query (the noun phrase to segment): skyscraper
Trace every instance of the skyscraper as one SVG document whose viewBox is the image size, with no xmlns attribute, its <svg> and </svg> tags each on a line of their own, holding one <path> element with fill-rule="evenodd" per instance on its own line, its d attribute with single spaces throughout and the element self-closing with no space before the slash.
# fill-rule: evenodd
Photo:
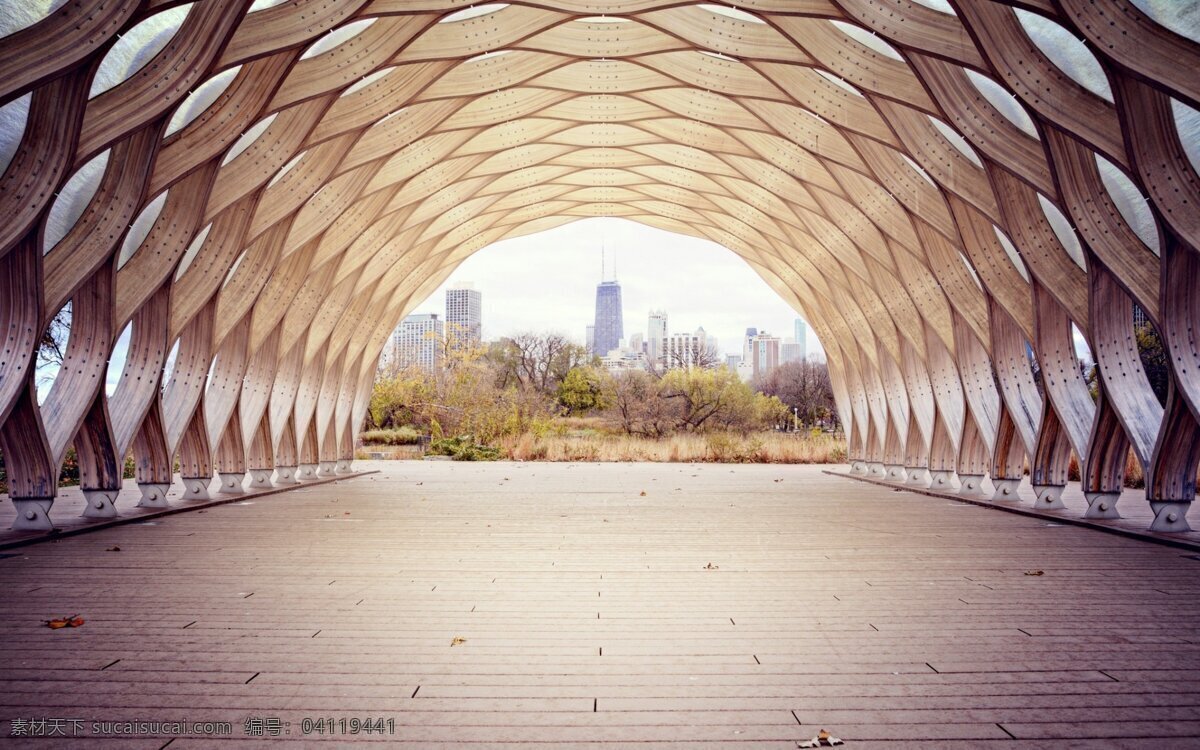
<svg viewBox="0 0 1200 750">
<path fill-rule="evenodd" d="M 664 340 L 667 336 L 667 313 L 663 310 L 653 310 L 649 312 L 646 353 L 648 362 L 653 366 L 659 366 L 664 353 Z"/>
<path fill-rule="evenodd" d="M 595 349 L 595 325 L 587 325 L 586 328 L 585 341 L 586 350 L 592 354 L 596 354 Z"/>
<path fill-rule="evenodd" d="M 713 337 L 708 336 L 701 326 L 693 333 L 680 333 L 672 334 L 663 340 L 663 346 L 666 369 L 690 369 L 694 367 L 702 367 L 709 368 L 717 366 L 719 359 Z"/>
<path fill-rule="evenodd" d="M 446 333 L 454 344 L 463 344 L 477 346 L 481 341 L 481 292 L 475 290 L 469 282 L 458 287 L 446 289 Z"/>
<path fill-rule="evenodd" d="M 758 335 L 758 330 L 754 327 L 748 327 L 745 332 L 743 339 L 743 348 L 742 361 L 746 363 L 750 363 L 754 355 L 752 349 L 752 341 L 754 337 Z"/>
<path fill-rule="evenodd" d="M 415 365 L 427 370 L 434 370 L 441 362 L 441 340 L 444 336 L 444 322 L 438 318 L 437 314 L 421 314 L 407 316 L 393 333 L 394 361 L 400 368 Z"/>
<path fill-rule="evenodd" d="M 785 340 L 780 346 L 780 364 L 803 361 L 804 357 L 804 345 L 789 338 Z"/>
<path fill-rule="evenodd" d="M 750 354 L 749 362 L 752 376 L 756 378 L 769 372 L 780 364 L 780 339 L 764 331 L 747 337 L 747 348 Z"/>
<path fill-rule="evenodd" d="M 807 332 L 807 324 L 803 319 L 797 318 L 794 322 L 794 339 L 796 344 L 799 345 L 799 353 L 798 360 L 804 360 L 807 356 L 806 338 Z"/>
<path fill-rule="evenodd" d="M 615 281 L 603 281 L 597 286 L 595 312 L 594 353 L 603 356 L 613 349 L 617 349 L 623 336 L 623 320 L 621 288 L 619 282 Z"/>
</svg>

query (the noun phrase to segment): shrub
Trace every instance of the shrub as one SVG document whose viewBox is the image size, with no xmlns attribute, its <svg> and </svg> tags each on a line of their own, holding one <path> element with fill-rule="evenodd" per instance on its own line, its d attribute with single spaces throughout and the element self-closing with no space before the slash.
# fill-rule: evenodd
<svg viewBox="0 0 1200 750">
<path fill-rule="evenodd" d="M 476 443 L 471 435 L 464 435 L 459 437 L 445 438 L 433 441 L 428 454 L 438 456 L 450 456 L 452 460 L 465 461 L 492 461 L 500 458 L 500 451 L 496 448 Z"/>
</svg>

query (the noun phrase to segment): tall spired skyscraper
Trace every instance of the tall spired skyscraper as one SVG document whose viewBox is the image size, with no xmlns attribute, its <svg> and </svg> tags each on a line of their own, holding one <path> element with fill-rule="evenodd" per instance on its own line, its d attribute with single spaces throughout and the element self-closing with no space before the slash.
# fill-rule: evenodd
<svg viewBox="0 0 1200 750">
<path fill-rule="evenodd" d="M 593 352 L 602 357 L 612 350 L 618 348 L 623 337 L 623 320 L 621 288 L 619 282 L 615 281 L 603 281 L 597 286 L 596 295 Z"/>
</svg>

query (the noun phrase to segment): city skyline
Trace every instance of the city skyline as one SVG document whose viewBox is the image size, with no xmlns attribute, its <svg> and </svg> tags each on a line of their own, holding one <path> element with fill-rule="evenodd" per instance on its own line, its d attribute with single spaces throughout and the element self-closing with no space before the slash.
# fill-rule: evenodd
<svg viewBox="0 0 1200 750">
<path fill-rule="evenodd" d="M 488 340 L 525 331 L 555 331 L 583 345 L 586 327 L 595 323 L 595 293 L 602 250 L 621 272 L 616 277 L 622 286 L 626 341 L 636 332 L 645 335 L 650 311 L 663 310 L 670 316 L 667 334 L 693 331 L 701 327 L 717 339 L 721 354 L 741 354 L 742 335 L 748 326 L 785 338 L 792 334 L 795 319 L 801 317 L 739 257 L 717 243 L 667 232 L 623 219 L 598 218 L 583 220 L 530 236 L 504 240 L 477 252 L 456 269 L 445 282 L 414 308 L 413 313 L 439 312 L 445 291 L 470 279 L 487 298 L 487 313 L 483 322 L 483 339 Z M 809 328 L 805 347 L 810 355 L 824 357 L 822 346 Z"/>
</svg>

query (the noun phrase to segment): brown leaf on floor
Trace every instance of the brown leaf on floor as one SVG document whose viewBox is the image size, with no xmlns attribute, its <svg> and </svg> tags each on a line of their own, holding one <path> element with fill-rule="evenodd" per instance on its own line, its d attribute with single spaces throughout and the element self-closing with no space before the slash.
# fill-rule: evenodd
<svg viewBox="0 0 1200 750">
<path fill-rule="evenodd" d="M 797 748 L 812 748 L 824 746 L 832 746 L 845 744 L 843 740 L 833 736 L 826 730 L 823 729 L 819 731 L 818 735 L 807 741 L 797 741 Z"/>
<path fill-rule="evenodd" d="M 719 565 L 718 567 L 710 562 L 704 567 L 704 569 L 709 570 L 715 570 L 719 569 Z"/>
<path fill-rule="evenodd" d="M 463 644 L 466 642 L 466 639 L 461 637 L 456 636 L 452 639 L 451 643 L 451 647 Z"/>
<path fill-rule="evenodd" d="M 108 548 L 107 547 L 105 551 L 113 552 L 117 552 L 121 551 L 121 547 L 115 545 L 113 546 Z"/>
<path fill-rule="evenodd" d="M 1044 576 L 1044 570 L 1031 570 L 1025 572 L 1024 575 L 1029 576 Z"/>
<path fill-rule="evenodd" d="M 644 496 L 643 497 L 647 495 L 646 490 L 645 492 L 644 490 L 640 492 L 640 496 Z"/>
<path fill-rule="evenodd" d="M 46 626 L 52 629 L 58 629 L 68 627 L 78 627 L 84 625 L 84 619 L 76 615 L 72 615 L 59 618 L 43 621 Z"/>
<path fill-rule="evenodd" d="M 773 480 L 775 483 L 779 483 L 783 481 L 782 477 L 781 479 L 777 479 Z"/>
</svg>

